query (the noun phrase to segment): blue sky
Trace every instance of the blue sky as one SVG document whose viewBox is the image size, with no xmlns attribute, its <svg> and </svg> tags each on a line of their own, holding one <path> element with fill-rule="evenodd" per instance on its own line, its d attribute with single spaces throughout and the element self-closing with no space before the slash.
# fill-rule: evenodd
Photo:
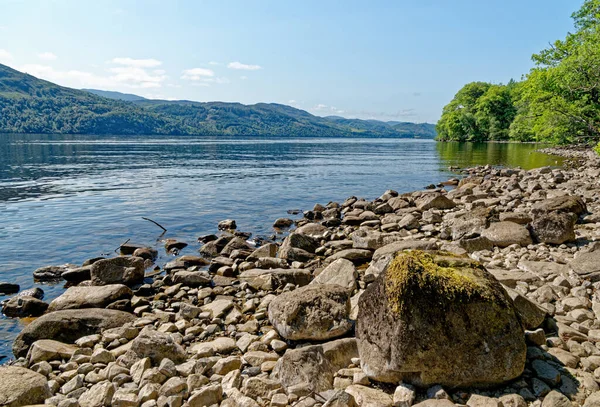
<svg viewBox="0 0 600 407">
<path fill-rule="evenodd" d="M 315 114 L 422 122 L 437 122 L 443 107 L 465 83 L 478 80 L 504 83 L 513 78 L 518 79 L 532 67 L 530 55 L 572 30 L 571 15 L 583 2 L 562 0 L 492 0 L 299 1 L 223 0 L 208 1 L 16 0 L 0 0 L 0 62 L 65 86 L 95 88 L 133 93 L 152 98 L 185 99 L 200 101 L 273 102 L 289 104 Z"/>
</svg>

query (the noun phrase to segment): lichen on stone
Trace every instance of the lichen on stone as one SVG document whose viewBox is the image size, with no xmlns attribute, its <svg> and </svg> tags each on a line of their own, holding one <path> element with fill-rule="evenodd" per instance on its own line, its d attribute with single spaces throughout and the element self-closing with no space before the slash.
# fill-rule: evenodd
<svg viewBox="0 0 600 407">
<path fill-rule="evenodd" d="M 440 306 L 457 302 L 468 302 L 479 300 L 494 302 L 497 296 L 490 287 L 485 278 L 477 276 L 476 272 L 481 266 L 469 259 L 449 253 L 439 252 L 435 254 L 415 250 L 399 253 L 391 262 L 388 267 L 385 280 L 385 290 L 390 309 L 397 313 L 402 312 L 405 301 L 415 296 L 428 298 L 432 306 Z"/>
</svg>

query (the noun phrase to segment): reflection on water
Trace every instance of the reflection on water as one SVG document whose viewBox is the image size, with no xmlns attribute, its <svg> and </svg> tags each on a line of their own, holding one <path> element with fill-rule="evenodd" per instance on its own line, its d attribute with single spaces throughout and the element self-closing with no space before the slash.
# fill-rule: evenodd
<svg viewBox="0 0 600 407">
<path fill-rule="evenodd" d="M 196 236 L 215 232 L 218 220 L 235 218 L 240 229 L 260 235 L 272 235 L 271 223 L 292 208 L 311 209 L 316 202 L 325 203 L 353 195 L 373 199 L 390 188 L 403 192 L 419 189 L 455 175 L 447 170 L 450 165 L 464 167 L 474 164 L 505 164 L 527 168 L 554 164 L 555 158 L 532 152 L 536 146 L 501 144 L 473 145 L 402 139 L 333 139 L 158 137 L 116 137 L 40 135 L 0 135 L 0 280 L 19 283 L 23 289 L 35 286 L 31 277 L 32 270 L 45 265 L 82 262 L 88 258 L 110 253 L 126 240 L 155 247 L 161 254 L 159 264 L 170 260 L 157 239 L 162 231 L 140 217 L 150 217 L 168 228 L 166 236 L 191 243 L 182 254 L 197 253 Z M 0 356 L 10 354 L 10 343 L 20 328 L 19 321 L 0 318 Z M 44 285 L 48 301 L 64 291 L 61 285 Z"/>
</svg>

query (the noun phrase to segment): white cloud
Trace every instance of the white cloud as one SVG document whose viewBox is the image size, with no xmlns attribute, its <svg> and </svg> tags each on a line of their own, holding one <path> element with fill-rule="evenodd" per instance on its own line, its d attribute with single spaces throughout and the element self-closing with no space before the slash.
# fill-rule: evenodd
<svg viewBox="0 0 600 407">
<path fill-rule="evenodd" d="M 217 66 L 215 65 L 220 65 L 220 63 L 215 61 L 211 61 L 210 60 L 209 65 Z"/>
<path fill-rule="evenodd" d="M 0 49 L 0 63 L 7 63 L 13 60 L 13 57 L 11 53 L 4 49 Z"/>
<path fill-rule="evenodd" d="M 50 52 L 44 52 L 39 54 L 38 53 L 38 58 L 45 61 L 52 61 L 57 59 L 58 58 L 54 53 Z"/>
<path fill-rule="evenodd" d="M 262 67 L 258 65 L 253 65 L 245 64 L 238 62 L 231 62 L 226 66 L 231 69 L 242 70 L 258 70 L 262 69 Z"/>
<path fill-rule="evenodd" d="M 244 80 L 248 79 L 248 77 L 244 75 L 245 76 L 240 76 L 241 81 L 242 80 Z"/>
<path fill-rule="evenodd" d="M 159 60 L 153 59 L 135 59 L 127 57 L 117 57 L 119 58 L 114 58 L 110 61 L 114 64 L 129 66 L 141 68 L 151 68 L 159 66 L 163 63 Z"/>
<path fill-rule="evenodd" d="M 214 77 L 214 73 L 211 69 L 201 68 L 194 68 L 185 70 L 184 69 L 181 79 L 196 81 L 206 80 L 207 78 Z"/>
<path fill-rule="evenodd" d="M 132 87 L 151 88 L 160 87 L 162 82 L 164 82 L 168 77 L 163 74 L 151 74 L 139 67 L 133 66 L 126 66 L 122 67 L 113 67 L 108 70 L 115 75 L 111 76 L 116 82 L 126 84 Z"/>
<path fill-rule="evenodd" d="M 346 112 L 333 106 L 329 106 L 324 104 L 318 104 L 311 109 L 311 110 L 326 114 L 342 114 Z"/>
</svg>

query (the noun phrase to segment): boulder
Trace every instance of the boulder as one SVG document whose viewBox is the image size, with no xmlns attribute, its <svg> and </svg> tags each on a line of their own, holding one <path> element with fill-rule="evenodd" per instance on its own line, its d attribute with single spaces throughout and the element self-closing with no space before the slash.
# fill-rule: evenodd
<svg viewBox="0 0 600 407">
<path fill-rule="evenodd" d="M 91 268 L 90 273 L 92 284 L 99 286 L 111 284 L 116 284 L 135 285 L 143 282 L 144 276 L 144 259 L 136 257 L 118 257 L 114 258 L 100 260 L 94 263 Z"/>
<path fill-rule="evenodd" d="M 374 252 L 372 261 L 365 272 L 366 275 L 371 275 L 378 276 L 385 270 L 397 253 L 407 250 L 433 250 L 437 249 L 437 245 L 433 242 L 418 240 L 405 240 L 392 243 L 382 247 Z"/>
<path fill-rule="evenodd" d="M 218 229 L 221 230 L 233 230 L 237 229 L 237 225 L 235 220 L 229 219 L 225 219 L 227 220 L 223 220 L 218 223 Z"/>
<path fill-rule="evenodd" d="M 353 248 L 351 249 L 347 249 L 341 250 L 337 252 L 325 259 L 324 263 L 329 264 L 339 259 L 344 259 L 348 260 L 357 265 L 361 265 L 368 262 L 372 259 L 373 252 L 371 250 L 361 249 L 357 249 Z"/>
<path fill-rule="evenodd" d="M 533 330 L 539 327 L 544 322 L 547 312 L 538 304 L 529 299 L 517 291 L 508 287 L 504 286 L 505 290 L 511 299 L 524 327 L 524 328 Z"/>
<path fill-rule="evenodd" d="M 33 364 L 43 361 L 60 360 L 69 360 L 73 354 L 78 348 L 76 345 L 72 345 L 48 339 L 42 339 L 33 343 L 29 349 L 27 357 L 30 363 Z"/>
<path fill-rule="evenodd" d="M 482 236 L 488 239 L 495 245 L 503 248 L 515 244 L 526 246 L 532 243 L 532 240 L 529 231 L 525 226 L 509 221 L 505 221 L 503 222 L 499 222 L 491 223 L 489 227 L 481 232 L 481 237 Z"/>
<path fill-rule="evenodd" d="M 355 338 L 336 340 L 318 345 L 307 346 L 295 349 L 288 349 L 284 355 L 279 359 L 273 371 L 273 376 L 279 380 L 284 388 L 288 389 L 293 386 L 303 385 L 315 392 L 319 392 L 332 389 L 334 376 L 339 369 L 346 368 L 358 354 Z"/>
<path fill-rule="evenodd" d="M 48 308 L 48 304 L 45 302 L 30 296 L 16 296 L 7 301 L 2 308 L 2 312 L 9 317 L 36 317 L 42 315 Z"/>
<path fill-rule="evenodd" d="M 46 399 L 52 397 L 48 384 L 47 379 L 42 375 L 31 370 L 20 367 L 10 366 L 0 367 L 0 406 L 11 407 L 15 407 L 39 404 L 43 404 Z"/>
<path fill-rule="evenodd" d="M 574 227 L 578 217 L 573 213 L 549 212 L 550 213 L 541 214 L 535 217 L 531 226 L 533 235 L 539 242 L 554 244 L 559 244 L 574 241 L 576 238 Z"/>
<path fill-rule="evenodd" d="M 386 270 L 366 290 L 360 298 L 356 332 L 362 369 L 373 380 L 392 383 L 403 381 L 418 386 L 437 384 L 452 387 L 488 386 L 505 382 L 519 376 L 524 370 L 526 348 L 522 326 L 512 302 L 498 281 L 478 263 L 468 258 L 442 253 L 413 251 L 398 254 Z"/>
<path fill-rule="evenodd" d="M 393 403 L 392 397 L 383 391 L 378 389 L 373 388 L 357 384 L 349 385 L 344 391 L 352 396 L 359 407 L 392 407 Z"/>
<path fill-rule="evenodd" d="M 415 203 L 417 207 L 420 211 L 426 211 L 430 209 L 453 209 L 456 205 L 455 203 L 444 195 L 438 192 L 433 192 L 431 193 L 426 193 L 419 197 L 415 199 Z"/>
<path fill-rule="evenodd" d="M 173 276 L 173 284 L 180 284 L 191 287 L 197 287 L 205 285 L 209 285 L 211 281 L 210 275 L 206 272 L 198 271 L 188 271 L 185 270 L 176 272 Z"/>
<path fill-rule="evenodd" d="M 345 334 L 353 327 L 349 319 L 350 307 L 349 294 L 347 289 L 336 285 L 315 284 L 299 288 L 293 291 L 283 293 L 270 302 L 268 312 L 269 320 L 282 337 L 291 340 L 326 340 L 338 337 Z"/>
<path fill-rule="evenodd" d="M 17 284 L 7 282 L 0 282 L 0 295 L 3 295 L 17 293 L 21 287 Z"/>
<path fill-rule="evenodd" d="M 304 234 L 293 232 L 285 238 L 279 251 L 279 257 L 283 259 L 294 261 L 300 261 L 302 262 L 310 260 L 314 258 L 314 254 L 320 243 L 316 239 Z"/>
<path fill-rule="evenodd" d="M 275 228 L 287 228 L 293 225 L 294 223 L 294 221 L 292 219 L 288 218 L 277 218 L 273 224 L 274 229 Z"/>
<path fill-rule="evenodd" d="M 272 269 L 268 270 L 260 269 L 251 269 L 241 273 L 238 277 L 240 281 L 249 283 L 248 284 L 253 288 L 257 290 L 265 290 L 270 291 L 284 286 L 289 283 L 299 286 L 308 285 L 312 277 L 310 271 L 301 269 Z"/>
<path fill-rule="evenodd" d="M 58 280 L 62 279 L 62 274 L 69 270 L 69 265 L 61 265 L 57 266 L 46 266 L 36 269 L 33 273 L 34 280 L 41 281 L 49 281 Z"/>
<path fill-rule="evenodd" d="M 532 213 L 535 217 L 553 212 L 560 213 L 571 213 L 579 216 L 587 212 L 587 208 L 585 202 L 580 197 L 567 195 L 543 200 L 535 204 L 532 209 Z"/>
<path fill-rule="evenodd" d="M 13 352 L 16 357 L 25 356 L 31 344 L 36 341 L 42 339 L 52 339 L 66 343 L 73 343 L 81 337 L 99 333 L 105 329 L 119 327 L 127 323 L 135 320 L 135 316 L 125 312 L 114 310 L 89 308 L 91 309 L 71 310 L 64 310 L 52 312 L 39 317 L 24 328 L 14 341 L 13 348 Z"/>
<path fill-rule="evenodd" d="M 158 366 L 163 359 L 169 359 L 176 364 L 183 363 L 186 359 L 186 354 L 184 349 L 177 343 L 173 339 L 170 334 L 157 331 L 149 327 L 145 327 L 131 343 L 131 350 L 140 358 L 150 358 L 154 365 Z"/>
<path fill-rule="evenodd" d="M 133 293 L 127 286 L 120 284 L 111 284 L 109 285 L 94 287 L 89 286 L 75 287 L 70 287 L 61 295 L 52 301 L 48 309 L 50 312 L 55 311 L 69 309 L 92 308 L 104 308 L 113 302 L 125 299 L 131 299 Z"/>
<path fill-rule="evenodd" d="M 353 263 L 345 258 L 336 260 L 320 272 L 313 280 L 310 284 L 331 284 L 345 287 L 351 293 L 356 287 L 356 278 L 359 276 Z"/>
<path fill-rule="evenodd" d="M 71 283 L 77 283 L 91 279 L 91 265 L 86 266 L 74 268 L 66 271 L 62 273 L 62 278 Z"/>
<path fill-rule="evenodd" d="M 584 253 L 579 253 L 569 264 L 569 268 L 575 273 L 582 278 L 586 278 L 591 280 L 594 282 L 600 280 L 600 250 L 596 250 L 596 251 Z"/>
<path fill-rule="evenodd" d="M 295 233 L 302 234 L 315 237 L 319 237 L 323 235 L 327 231 L 328 231 L 327 227 L 319 223 L 308 223 L 300 227 L 295 230 Z"/>
</svg>

